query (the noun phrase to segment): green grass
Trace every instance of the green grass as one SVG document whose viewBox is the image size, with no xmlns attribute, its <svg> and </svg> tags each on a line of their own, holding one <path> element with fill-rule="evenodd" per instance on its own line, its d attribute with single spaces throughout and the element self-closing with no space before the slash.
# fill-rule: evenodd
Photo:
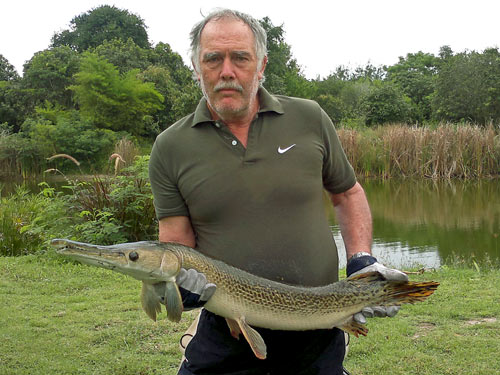
<svg viewBox="0 0 500 375">
<path fill-rule="evenodd" d="M 50 254 L 44 256 L 0 257 L 0 374 L 31 374 L 175 374 L 181 355 L 178 349 L 178 341 L 194 314 L 185 314 L 180 324 L 168 323 L 163 312 L 158 322 L 152 322 L 141 310 L 139 297 L 140 283 L 132 278 L 97 268 L 64 262 Z M 352 338 L 346 366 L 353 374 L 417 374 L 421 375 L 458 374 L 491 374 L 500 368 L 499 346 L 500 328 L 500 270 L 445 267 L 440 270 L 410 277 L 414 280 L 434 280 L 442 283 L 436 293 L 425 302 L 404 307 L 395 319 L 372 319 L 367 323 L 370 330 L 368 337 Z"/>
</svg>

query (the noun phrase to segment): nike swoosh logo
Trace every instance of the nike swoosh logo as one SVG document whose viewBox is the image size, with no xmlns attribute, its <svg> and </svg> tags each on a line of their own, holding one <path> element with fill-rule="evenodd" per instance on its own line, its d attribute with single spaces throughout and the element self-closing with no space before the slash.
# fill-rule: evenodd
<svg viewBox="0 0 500 375">
<path fill-rule="evenodd" d="M 285 153 L 286 152 L 295 146 L 297 145 L 295 144 L 292 145 L 288 147 L 283 149 L 280 147 L 278 147 L 278 153 L 281 154 Z"/>
</svg>

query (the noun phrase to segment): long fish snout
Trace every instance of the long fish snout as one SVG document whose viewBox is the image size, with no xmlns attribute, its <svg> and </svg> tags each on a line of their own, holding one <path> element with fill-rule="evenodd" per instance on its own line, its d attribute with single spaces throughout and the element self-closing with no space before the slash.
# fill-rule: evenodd
<svg viewBox="0 0 500 375">
<path fill-rule="evenodd" d="M 55 247 L 58 254 L 66 256 L 83 263 L 107 269 L 114 270 L 125 266 L 127 262 L 125 253 L 114 246 L 101 246 L 92 244 L 84 243 L 66 239 L 53 239 L 50 244 Z"/>
<path fill-rule="evenodd" d="M 155 282 L 174 280 L 180 269 L 180 261 L 176 255 L 172 252 L 167 250 L 161 245 L 155 242 L 150 242 L 146 241 L 105 246 L 98 245 L 74 241 L 66 239 L 53 239 L 50 244 L 56 248 L 56 252 L 60 254 L 90 265 L 113 270 L 130 276 L 142 281 Z"/>
</svg>

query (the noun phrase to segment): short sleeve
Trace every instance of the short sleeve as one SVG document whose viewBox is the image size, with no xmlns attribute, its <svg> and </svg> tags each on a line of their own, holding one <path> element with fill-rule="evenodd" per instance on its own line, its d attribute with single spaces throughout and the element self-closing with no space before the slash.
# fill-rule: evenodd
<svg viewBox="0 0 500 375">
<path fill-rule="evenodd" d="M 356 182 L 355 173 L 346 156 L 341 144 L 334 126 L 327 114 L 321 109 L 321 129 L 325 150 L 323 162 L 323 182 L 325 189 L 334 194 L 341 193 L 353 187 Z"/>
<path fill-rule="evenodd" d="M 174 173 L 169 169 L 167 164 L 169 159 L 165 152 L 160 145 L 157 138 L 154 144 L 151 152 L 149 164 L 149 176 L 154 200 L 154 204 L 157 220 L 167 217 L 174 216 L 189 216 L 189 212 L 184 200 L 178 188 L 177 180 Z"/>
</svg>

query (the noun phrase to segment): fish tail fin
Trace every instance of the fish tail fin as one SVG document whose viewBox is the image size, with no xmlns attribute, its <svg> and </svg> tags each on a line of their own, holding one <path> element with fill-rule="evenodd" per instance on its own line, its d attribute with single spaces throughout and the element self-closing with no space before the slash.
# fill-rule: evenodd
<svg viewBox="0 0 500 375">
<path fill-rule="evenodd" d="M 400 305 L 408 303 L 413 304 L 413 303 L 423 301 L 431 295 L 432 295 L 439 285 L 439 283 L 434 281 L 424 282 L 400 281 L 396 281 L 386 280 L 379 272 L 368 272 L 351 277 L 347 280 L 359 283 L 381 282 L 381 292 L 380 294 L 381 300 L 378 304 L 385 305 Z"/>
<path fill-rule="evenodd" d="M 439 283 L 431 281 L 429 282 L 401 282 L 388 282 L 386 288 L 391 300 L 386 302 L 390 304 L 396 304 L 398 305 L 407 303 L 414 304 L 412 303 L 423 301 L 431 295 L 432 295 L 439 285 Z"/>
</svg>

